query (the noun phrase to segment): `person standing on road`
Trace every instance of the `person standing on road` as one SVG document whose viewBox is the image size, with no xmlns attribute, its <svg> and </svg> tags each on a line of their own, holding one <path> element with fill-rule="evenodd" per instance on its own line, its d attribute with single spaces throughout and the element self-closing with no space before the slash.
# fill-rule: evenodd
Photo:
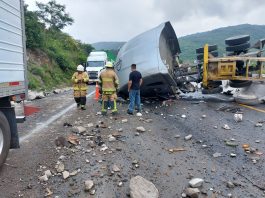
<svg viewBox="0 0 265 198">
<path fill-rule="evenodd" d="M 113 65 L 111 62 L 107 62 L 105 66 L 107 68 L 101 72 L 99 78 L 99 84 L 101 89 L 102 95 L 102 115 L 106 115 L 107 114 L 108 104 L 108 100 L 112 111 L 113 116 L 114 115 L 117 114 L 117 107 L 116 103 L 117 95 L 116 93 L 118 88 L 119 82 L 118 76 L 116 74 L 114 70 Z"/>
<path fill-rule="evenodd" d="M 136 64 L 132 64 L 131 67 L 131 72 L 129 76 L 128 88 L 130 103 L 127 112 L 128 114 L 133 115 L 134 109 L 135 104 L 137 107 L 138 112 L 141 112 L 141 107 L 140 92 L 140 88 L 143 82 L 141 73 L 140 72 L 136 70 Z"/>
<path fill-rule="evenodd" d="M 82 110 L 85 110 L 87 90 L 88 88 L 89 77 L 87 73 L 88 72 L 84 72 L 84 68 L 82 65 L 78 65 L 77 68 L 77 72 L 74 73 L 72 77 L 73 86 L 74 92 L 74 98 L 77 104 L 77 108 L 81 107 Z"/>
</svg>

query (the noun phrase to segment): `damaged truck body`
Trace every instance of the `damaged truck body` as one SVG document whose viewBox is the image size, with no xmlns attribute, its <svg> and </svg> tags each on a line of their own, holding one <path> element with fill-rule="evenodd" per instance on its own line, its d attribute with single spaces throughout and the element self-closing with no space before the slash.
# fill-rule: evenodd
<svg viewBox="0 0 265 198">
<path fill-rule="evenodd" d="M 233 43 L 235 45 L 227 47 L 228 55 L 222 58 L 218 57 L 217 45 L 204 47 L 196 49 L 197 57 L 197 65 L 183 64 L 179 64 L 179 56 L 181 52 L 178 40 L 174 30 L 170 22 L 166 22 L 133 38 L 123 45 L 119 51 L 115 65 L 115 69 L 120 79 L 120 85 L 119 94 L 123 97 L 127 97 L 128 93 L 127 89 L 128 77 L 131 71 L 130 67 L 133 63 L 137 65 L 137 70 L 141 72 L 144 82 L 141 88 L 141 95 L 144 97 L 160 97 L 165 98 L 176 93 L 180 90 L 184 92 L 194 92 L 195 89 L 190 82 L 202 83 L 202 94 L 213 94 L 223 92 L 222 81 L 230 81 L 231 87 L 233 87 L 232 84 L 241 85 L 243 84 L 249 86 L 254 81 L 260 82 L 259 86 L 264 87 L 263 84 L 265 80 L 264 75 L 264 58 L 261 58 L 265 40 L 261 40 L 250 49 L 249 36 L 247 35 L 228 38 L 225 42 L 229 44 Z M 237 47 L 239 41 L 246 45 L 245 49 Z M 248 50 L 253 48 L 257 51 L 248 53 Z M 250 71 L 249 67 L 257 70 Z M 231 55 L 231 50 L 234 50 L 232 56 Z M 239 73 L 244 70 L 243 74 Z M 240 47 L 243 44 L 239 43 Z"/>
<path fill-rule="evenodd" d="M 136 64 L 138 70 L 142 73 L 143 81 L 144 82 L 141 89 L 141 96 L 153 96 L 169 94 L 174 94 L 175 89 L 177 88 L 177 84 L 174 78 L 174 72 L 176 67 L 178 67 L 178 56 L 181 52 L 176 34 L 169 21 L 154 28 L 135 37 L 123 45 L 119 51 L 115 65 L 115 69 L 119 77 L 120 81 L 120 86 L 119 93 L 121 96 L 125 96 L 128 94 L 127 89 L 128 77 L 131 70 L 131 64 Z"/>
</svg>

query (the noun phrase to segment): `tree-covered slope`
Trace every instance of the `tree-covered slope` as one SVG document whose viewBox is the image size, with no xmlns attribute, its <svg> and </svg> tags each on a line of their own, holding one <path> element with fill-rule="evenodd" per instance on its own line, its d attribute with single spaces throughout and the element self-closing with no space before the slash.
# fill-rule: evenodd
<svg viewBox="0 0 265 198">
<path fill-rule="evenodd" d="M 196 56 L 195 55 L 195 49 L 201 47 L 206 43 L 211 44 L 217 44 L 218 46 L 219 55 L 221 55 L 226 52 L 225 51 L 225 39 L 232 36 L 241 35 L 246 35 L 246 34 L 251 36 L 251 43 L 254 44 L 258 39 L 265 38 L 265 25 L 257 25 L 243 24 L 241 25 L 219 28 L 211 31 L 193 34 L 182 37 L 179 38 L 179 41 L 182 53 L 181 54 L 181 59 L 185 61 L 189 61 L 192 62 Z"/>
</svg>

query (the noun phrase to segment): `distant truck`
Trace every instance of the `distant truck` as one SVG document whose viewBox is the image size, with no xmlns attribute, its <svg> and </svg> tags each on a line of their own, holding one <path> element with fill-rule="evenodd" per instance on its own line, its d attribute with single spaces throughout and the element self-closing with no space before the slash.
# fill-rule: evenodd
<svg viewBox="0 0 265 198">
<path fill-rule="evenodd" d="M 90 53 L 87 59 L 86 68 L 87 73 L 88 71 L 90 82 L 94 82 L 98 81 L 99 72 L 104 68 L 105 64 L 107 61 L 107 53 L 103 51 L 95 51 Z"/>
<path fill-rule="evenodd" d="M 16 117 L 14 108 L 10 101 L 21 101 L 25 99 L 27 95 L 26 58 L 25 35 L 24 21 L 23 4 L 23 0 L 1 0 L 0 3 L 0 166 L 4 163 L 10 148 L 19 148 L 19 141 L 17 129 L 17 122 L 25 119 L 22 117 Z"/>
</svg>

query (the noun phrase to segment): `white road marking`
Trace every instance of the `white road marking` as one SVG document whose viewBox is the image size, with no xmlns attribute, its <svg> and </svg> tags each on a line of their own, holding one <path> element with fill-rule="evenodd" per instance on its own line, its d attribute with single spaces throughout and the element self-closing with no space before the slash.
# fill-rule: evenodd
<svg viewBox="0 0 265 198">
<path fill-rule="evenodd" d="M 53 122 L 58 119 L 69 111 L 76 106 L 76 103 L 73 103 L 73 104 L 66 108 L 54 115 L 50 118 L 47 121 L 43 122 L 27 134 L 20 138 L 20 143 L 24 142 L 26 140 L 32 136 L 34 134 L 42 130 L 47 127 L 49 127 L 47 126 Z M 86 96 L 89 97 L 95 93 L 95 91 L 94 91 L 90 93 Z"/>
</svg>

